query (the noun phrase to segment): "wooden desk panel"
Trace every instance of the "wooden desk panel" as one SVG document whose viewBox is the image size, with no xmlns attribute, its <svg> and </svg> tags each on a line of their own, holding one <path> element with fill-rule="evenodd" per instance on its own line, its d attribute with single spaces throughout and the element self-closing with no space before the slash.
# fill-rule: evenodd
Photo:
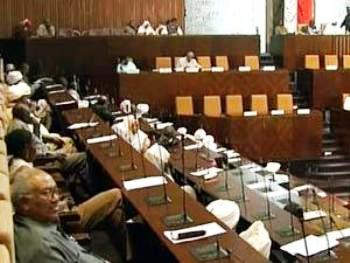
<svg viewBox="0 0 350 263">
<path fill-rule="evenodd" d="M 194 130 L 202 126 L 206 129 L 208 133 L 213 135 L 217 141 L 226 144 L 240 152 L 241 154 L 249 159 L 257 161 L 261 158 L 265 161 L 277 160 L 282 161 L 313 158 L 321 156 L 322 152 L 322 115 L 319 111 L 314 111 L 309 115 L 262 116 L 252 117 L 229 117 L 215 118 L 194 116 L 188 117 L 182 116 L 177 118 L 176 124 L 190 127 Z"/>
<path fill-rule="evenodd" d="M 223 111 L 225 108 L 225 95 L 239 94 L 243 95 L 244 105 L 246 109 L 250 108 L 251 94 L 267 94 L 270 108 L 275 108 L 276 102 L 276 95 L 279 93 L 290 93 L 288 84 L 289 80 L 288 72 L 284 70 L 273 72 L 267 72 L 259 71 L 243 72 L 233 71 L 218 73 L 205 72 L 195 73 L 178 73 L 164 74 L 145 72 L 135 75 L 129 75 L 123 74 L 119 75 L 119 98 L 128 98 L 137 103 L 146 102 L 154 112 L 162 112 L 175 113 L 175 96 L 193 96 L 194 102 L 195 112 L 203 112 L 203 96 L 208 95 L 220 95 L 222 98 Z"/>
<path fill-rule="evenodd" d="M 321 70 L 306 70 L 298 73 L 299 79 L 299 88 L 309 99 L 310 106 L 311 106 L 315 109 L 323 110 L 333 108 L 342 108 L 343 104 L 343 93 L 350 93 L 350 88 L 349 84 L 350 76 L 350 71 L 346 70 L 331 71 Z"/>
<path fill-rule="evenodd" d="M 350 124 L 349 119 L 350 121 L 350 112 L 342 109 L 332 109 L 331 112 L 331 127 L 333 132 L 334 132 L 342 147 L 342 150 L 346 152 L 346 153 L 350 153 Z"/>
</svg>

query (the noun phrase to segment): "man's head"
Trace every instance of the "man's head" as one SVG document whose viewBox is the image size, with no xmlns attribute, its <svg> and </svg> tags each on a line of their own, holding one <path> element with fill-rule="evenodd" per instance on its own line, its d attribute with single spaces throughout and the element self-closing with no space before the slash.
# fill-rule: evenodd
<svg viewBox="0 0 350 263">
<path fill-rule="evenodd" d="M 195 56 L 195 55 L 193 51 L 188 51 L 186 54 L 187 61 L 189 62 L 196 57 Z"/>
<path fill-rule="evenodd" d="M 12 113 L 14 118 L 21 120 L 26 123 L 32 123 L 32 120 L 30 115 L 30 111 L 29 107 L 25 104 L 21 103 L 17 103 L 13 108 Z"/>
<path fill-rule="evenodd" d="M 43 171 L 35 168 L 22 168 L 15 176 L 11 189 L 11 195 L 16 214 L 24 216 L 43 223 L 54 223 L 58 221 L 59 201 L 58 190 L 55 182 L 51 176 Z"/>
<path fill-rule="evenodd" d="M 5 139 L 7 147 L 8 154 L 12 155 L 16 158 L 20 158 L 28 162 L 32 162 L 34 159 L 36 154 L 36 150 L 35 149 L 32 135 L 29 131 L 23 130 L 18 129 L 13 131 L 7 135 L 6 135 Z"/>
<path fill-rule="evenodd" d="M 46 18 L 43 20 L 43 24 L 46 26 L 50 26 L 50 22 L 48 18 Z"/>
</svg>

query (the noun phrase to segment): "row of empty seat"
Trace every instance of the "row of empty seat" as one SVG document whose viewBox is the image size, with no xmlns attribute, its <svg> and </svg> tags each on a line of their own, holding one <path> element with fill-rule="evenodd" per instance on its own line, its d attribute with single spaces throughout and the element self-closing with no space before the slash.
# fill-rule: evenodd
<svg viewBox="0 0 350 263">
<path fill-rule="evenodd" d="M 210 68 L 214 65 L 217 67 L 221 67 L 226 71 L 230 69 L 230 67 L 229 60 L 227 56 L 217 56 L 215 57 L 215 61 L 213 64 L 210 56 L 198 56 L 197 59 L 198 63 L 204 68 Z M 167 68 L 172 68 L 176 67 L 177 61 L 181 58 L 179 57 L 175 57 L 174 60 L 174 66 L 172 63 L 172 58 L 170 57 L 156 57 L 156 62 L 155 60 L 156 68 L 156 69 Z M 259 70 L 260 68 L 259 57 L 257 56 L 245 56 L 245 66 L 249 66 L 252 70 Z"/>
<path fill-rule="evenodd" d="M 305 55 L 305 69 L 309 69 L 316 70 L 320 69 L 320 56 L 318 55 L 313 55 L 309 54 L 311 55 Z M 339 60 L 337 55 L 325 55 L 324 58 L 324 66 L 325 68 L 332 67 L 335 69 L 339 67 Z M 350 55 L 343 55 L 342 58 L 342 65 L 343 69 L 350 69 Z"/>
<path fill-rule="evenodd" d="M 204 96 L 204 115 L 211 117 L 218 117 L 222 116 L 221 96 Z M 241 95 L 228 95 L 225 97 L 226 103 L 226 109 L 225 114 L 228 116 L 242 116 L 244 111 L 243 106 L 243 100 Z M 194 114 L 193 100 L 191 96 L 186 96 L 182 97 L 175 97 L 176 111 L 176 115 L 184 115 L 189 116 Z M 257 94 L 251 96 L 251 110 L 257 112 L 258 115 L 268 115 L 269 112 L 267 95 L 263 94 Z M 277 109 L 282 110 L 286 114 L 293 114 L 293 96 L 290 94 L 277 94 Z"/>
</svg>

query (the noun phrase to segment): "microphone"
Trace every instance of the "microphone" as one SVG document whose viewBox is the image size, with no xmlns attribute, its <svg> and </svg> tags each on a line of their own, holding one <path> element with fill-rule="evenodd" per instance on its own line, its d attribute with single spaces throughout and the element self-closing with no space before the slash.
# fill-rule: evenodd
<svg viewBox="0 0 350 263">
<path fill-rule="evenodd" d="M 327 234 L 327 230 L 325 222 L 322 216 L 320 218 L 324 234 L 326 239 L 327 245 L 327 255 L 328 259 L 330 259 L 332 255 L 331 256 L 331 251 L 329 238 Z M 318 210 L 321 211 L 321 209 L 319 201 L 317 197 L 316 191 L 314 187 L 312 190 L 313 198 Z"/>
<path fill-rule="evenodd" d="M 130 156 L 130 164 L 122 165 L 119 168 L 120 171 L 123 172 L 127 172 L 136 171 L 137 169 L 137 167 L 135 163 L 134 154 L 134 150 L 131 143 L 132 143 L 131 141 L 127 143 L 128 145 Z M 120 144 L 119 146 L 119 151 L 120 149 Z"/>
<path fill-rule="evenodd" d="M 172 235 L 171 234 L 173 240 L 179 240 L 184 239 L 198 237 L 203 236 L 207 233 L 206 232 L 205 230 L 200 230 L 196 231 L 192 231 L 180 233 L 174 234 L 173 232 Z"/>
<path fill-rule="evenodd" d="M 182 188 L 183 193 L 182 198 L 182 213 L 177 214 L 168 216 L 164 220 L 166 225 L 169 227 L 176 227 L 185 225 L 193 222 L 193 221 L 188 215 L 186 207 L 186 191 Z M 182 133 L 181 136 L 182 155 L 181 158 L 182 160 L 182 172 L 184 181 L 184 185 L 187 185 L 187 177 L 185 173 L 185 137 Z"/>
<path fill-rule="evenodd" d="M 310 263 L 310 258 L 309 253 L 308 246 L 306 238 L 305 224 L 304 219 L 304 210 L 299 206 L 294 208 L 296 209 L 293 211 L 292 211 L 294 215 L 298 218 L 301 225 L 302 230 L 302 234 L 304 242 L 304 244 L 306 252 L 307 259 L 307 263 Z"/>
</svg>

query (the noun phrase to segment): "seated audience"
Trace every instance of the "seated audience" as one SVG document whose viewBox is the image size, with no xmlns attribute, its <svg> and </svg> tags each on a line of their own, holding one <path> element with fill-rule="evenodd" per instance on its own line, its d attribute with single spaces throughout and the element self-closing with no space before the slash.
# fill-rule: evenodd
<svg viewBox="0 0 350 263">
<path fill-rule="evenodd" d="M 133 20 L 130 20 L 126 26 L 124 27 L 123 32 L 124 35 L 136 35 L 137 31 L 137 29 L 135 25 L 134 24 Z"/>
<path fill-rule="evenodd" d="M 201 69 L 202 66 L 198 63 L 195 57 L 195 55 L 193 51 L 188 51 L 185 57 L 181 57 L 178 61 L 176 65 L 176 69 L 177 68 L 185 70 L 189 68 L 191 69 L 195 68 L 196 69 Z"/>
<path fill-rule="evenodd" d="M 74 239 L 63 232 L 59 226 L 59 213 L 62 208 L 60 201 L 56 184 L 52 177 L 41 170 L 33 168 L 24 168 L 17 173 L 11 187 L 11 195 L 15 213 L 14 218 L 15 230 L 14 230 L 16 253 L 16 261 L 20 263 L 31 262 L 105 262 L 106 261 L 90 253 L 79 245 Z M 116 238 L 115 244 L 117 248 L 122 249 L 120 252 L 125 258 L 126 235 L 125 228 L 125 222 L 123 216 L 121 190 L 113 189 L 102 193 L 79 205 L 75 209 L 80 216 L 80 227 L 86 231 L 92 230 L 95 226 L 103 222 L 110 224 L 112 233 Z"/>
<path fill-rule="evenodd" d="M 31 88 L 23 79 L 23 74 L 19 71 L 11 71 L 7 74 L 6 79 L 6 81 L 8 85 L 8 91 L 7 95 L 9 100 L 10 101 L 14 103 L 18 101 L 19 100 L 23 100 L 24 98 L 28 98 L 31 94 L 32 93 Z"/>
<path fill-rule="evenodd" d="M 288 34 L 288 32 L 287 28 L 283 25 L 283 21 L 281 20 L 280 20 L 278 25 L 275 28 L 275 35 L 284 35 Z"/>
<path fill-rule="evenodd" d="M 93 104 L 92 108 L 97 115 L 102 119 L 105 121 L 107 121 L 111 124 L 112 124 L 115 118 L 112 114 L 110 110 L 108 109 L 107 98 L 108 97 L 102 96 L 98 98 L 96 103 L 94 104 Z"/>
<path fill-rule="evenodd" d="M 143 35 L 147 36 L 152 35 L 156 35 L 156 33 L 153 28 L 151 24 L 148 20 L 146 20 L 142 23 L 143 24 L 139 26 L 137 33 L 139 35 Z"/>
<path fill-rule="evenodd" d="M 156 35 L 168 35 L 168 30 L 167 25 L 161 24 L 157 27 L 157 28 L 155 32 L 156 32 Z M 168 22 L 168 20 L 166 24 L 170 23 Z"/>
<path fill-rule="evenodd" d="M 167 30 L 169 35 L 183 35 L 183 31 L 180 26 L 179 26 L 176 18 L 174 18 L 169 21 L 168 20 L 167 26 Z"/>
<path fill-rule="evenodd" d="M 32 30 L 32 22 L 27 18 L 21 21 L 15 26 L 14 31 L 14 38 L 19 39 L 23 39 L 31 37 L 33 33 Z"/>
<path fill-rule="evenodd" d="M 38 28 L 36 33 L 38 37 L 44 38 L 51 37 L 55 37 L 55 29 L 54 24 L 53 26 L 47 18 L 43 20 L 42 24 L 40 24 Z"/>
<path fill-rule="evenodd" d="M 152 133 L 149 135 L 150 141 L 150 145 L 144 154 L 145 158 L 154 165 L 161 171 L 168 172 L 168 163 L 170 158 L 170 154 L 168 150 L 163 146 L 159 144 L 157 139 L 158 135 L 156 133 Z"/>
<path fill-rule="evenodd" d="M 343 28 L 341 27 L 345 27 L 346 34 L 348 34 L 350 31 L 350 7 L 345 8 L 347 9 L 347 13 L 340 27 Z"/>
<path fill-rule="evenodd" d="M 129 73 L 135 71 L 139 70 L 138 69 L 133 60 L 133 58 L 129 57 L 127 57 L 123 59 L 118 59 L 117 69 L 117 73 Z"/>
<path fill-rule="evenodd" d="M 143 153 L 147 150 L 150 144 L 150 141 L 146 133 L 143 132 L 140 128 L 139 120 L 131 119 L 133 120 L 129 120 L 129 131 L 126 139 L 132 146 L 136 151 Z"/>
</svg>

